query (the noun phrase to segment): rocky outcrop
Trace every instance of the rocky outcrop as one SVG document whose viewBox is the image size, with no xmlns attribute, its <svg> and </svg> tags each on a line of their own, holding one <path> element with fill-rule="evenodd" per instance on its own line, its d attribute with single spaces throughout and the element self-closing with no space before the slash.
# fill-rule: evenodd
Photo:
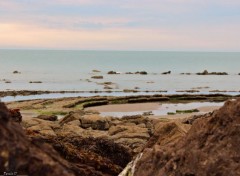
<svg viewBox="0 0 240 176">
<path fill-rule="evenodd" d="M 39 144 L 39 146 L 35 145 L 38 140 L 32 141 L 28 140 L 23 131 L 19 123 L 14 122 L 11 118 L 11 114 L 10 113 L 3 103 L 0 103 L 0 134 L 1 138 L 0 147 L 0 173 L 2 176 L 5 172 L 10 174 L 15 172 L 19 175 L 23 174 L 41 176 L 39 175 L 44 175 L 48 176 L 53 175 L 73 176 L 75 174 L 69 169 L 67 169 L 68 163 L 61 158 L 55 150 L 48 145 L 43 144 Z"/>
<path fill-rule="evenodd" d="M 139 71 L 135 72 L 135 74 L 145 75 L 149 74 L 145 71 Z"/>
<path fill-rule="evenodd" d="M 156 131 L 155 135 L 151 138 L 143 152 L 141 158 L 136 165 L 134 176 L 161 176 L 166 175 L 171 176 L 175 175 L 196 176 L 219 175 L 224 175 L 233 176 L 240 175 L 240 146 L 239 148 L 240 140 L 240 99 L 226 102 L 222 108 L 205 118 L 199 118 L 194 121 L 191 128 L 186 135 L 179 135 L 175 140 L 175 137 L 169 142 L 170 137 L 168 136 L 176 127 L 173 123 L 168 126 L 160 128 L 160 131 Z"/>
<path fill-rule="evenodd" d="M 118 72 L 114 71 L 110 71 L 106 74 L 120 74 Z"/>
<path fill-rule="evenodd" d="M 93 112 L 83 111 L 78 111 L 74 112 L 71 112 L 62 119 L 58 121 L 49 121 L 36 118 L 22 121 L 22 126 L 28 131 L 40 134 L 42 136 L 77 136 L 85 138 L 91 137 L 95 138 L 99 138 L 99 137 L 111 140 L 130 149 L 131 153 L 136 154 L 140 152 L 154 132 L 154 128 L 153 121 L 146 116 L 139 115 L 131 116 L 125 116 L 121 118 L 107 117 L 103 117 Z"/>
<path fill-rule="evenodd" d="M 224 72 L 209 72 L 206 70 L 202 71 L 204 72 L 196 73 L 198 75 L 228 75 L 228 73 Z"/>
<path fill-rule="evenodd" d="M 124 146 L 120 145 L 109 139 L 84 137 L 71 135 L 60 136 L 57 132 L 61 127 L 54 122 L 35 118 L 27 121 L 23 121 L 22 124 L 25 129 L 26 135 L 19 123 L 16 123 L 12 117 L 10 112 L 3 103 L 0 103 L 0 134 L 1 138 L 0 147 L 0 174 L 10 174 L 15 173 L 18 175 L 47 176 L 54 175 L 73 176 L 77 175 L 90 176 L 96 175 L 97 176 L 111 176 L 118 175 L 126 165 L 132 158 L 132 154 L 130 150 Z M 53 130 L 55 135 L 50 135 L 48 130 Z M 69 125 L 75 125 L 72 120 Z"/>
</svg>

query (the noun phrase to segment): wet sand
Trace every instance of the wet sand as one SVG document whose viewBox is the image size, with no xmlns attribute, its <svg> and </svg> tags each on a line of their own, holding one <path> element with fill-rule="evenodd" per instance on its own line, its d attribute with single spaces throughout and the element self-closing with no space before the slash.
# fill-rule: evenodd
<svg viewBox="0 0 240 176">
<path fill-rule="evenodd" d="M 197 108 L 200 112 L 181 114 L 167 115 L 167 112 L 174 112 L 179 108 L 179 109 L 184 110 L 195 109 L 196 105 L 191 108 L 191 104 L 186 104 L 186 108 L 184 109 L 184 104 L 181 104 L 180 108 L 177 104 L 172 104 L 152 103 L 137 103 L 135 104 L 127 104 L 109 105 L 99 106 L 88 108 L 85 109 L 87 110 L 91 110 L 98 111 L 104 116 L 120 116 L 127 115 L 142 114 L 143 112 L 147 112 L 152 111 L 154 115 L 151 115 L 151 117 L 158 118 L 169 118 L 173 119 L 178 118 L 184 118 L 192 115 L 208 113 L 220 108 L 222 104 L 212 106 L 210 105 L 206 106 L 204 104 L 204 103 L 200 104 Z M 204 105 L 204 106 L 202 106 L 200 105 Z"/>
<path fill-rule="evenodd" d="M 98 106 L 94 107 L 86 108 L 86 110 L 95 110 L 101 112 L 126 112 L 143 111 L 150 111 L 157 110 L 159 108 L 160 104 L 158 103 L 138 103 L 134 104 L 122 104 L 110 105 Z"/>
</svg>

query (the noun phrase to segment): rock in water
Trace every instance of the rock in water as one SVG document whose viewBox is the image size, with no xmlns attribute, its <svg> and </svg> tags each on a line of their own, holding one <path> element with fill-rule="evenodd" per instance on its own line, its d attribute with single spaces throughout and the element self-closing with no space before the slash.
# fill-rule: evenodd
<svg viewBox="0 0 240 176">
<path fill-rule="evenodd" d="M 193 125 L 186 135 L 170 143 L 161 143 L 162 140 L 166 140 L 163 135 L 156 139 L 156 135 L 154 135 L 155 139 L 149 141 L 154 141 L 154 145 L 150 145 L 146 147 L 141 158 L 137 163 L 134 176 L 173 176 L 177 175 L 182 176 L 213 176 L 217 175 L 226 176 L 224 175 L 233 176 L 240 175 L 240 99 L 226 102 L 223 107 L 208 117 L 196 119 L 193 123 Z"/>
</svg>

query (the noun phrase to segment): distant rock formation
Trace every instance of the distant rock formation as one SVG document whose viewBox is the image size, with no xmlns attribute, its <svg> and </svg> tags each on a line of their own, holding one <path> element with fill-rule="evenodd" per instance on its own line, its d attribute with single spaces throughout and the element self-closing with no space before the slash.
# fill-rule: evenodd
<svg viewBox="0 0 240 176">
<path fill-rule="evenodd" d="M 164 75 L 171 74 L 171 71 L 168 71 L 166 72 L 161 73 Z"/>
<path fill-rule="evenodd" d="M 228 73 L 224 72 L 209 72 L 206 70 L 202 71 L 204 72 L 196 73 L 198 75 L 228 75 Z"/>
</svg>

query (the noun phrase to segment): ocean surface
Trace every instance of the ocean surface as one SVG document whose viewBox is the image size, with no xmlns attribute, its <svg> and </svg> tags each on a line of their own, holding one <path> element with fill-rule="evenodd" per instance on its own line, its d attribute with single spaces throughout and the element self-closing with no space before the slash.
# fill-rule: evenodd
<svg viewBox="0 0 240 176">
<path fill-rule="evenodd" d="M 125 89 L 134 89 L 138 87 L 138 91 L 155 91 L 166 90 L 170 93 L 183 90 L 198 90 L 202 93 L 206 93 L 212 90 L 240 91 L 240 76 L 237 74 L 240 73 L 240 52 L 168 52 L 146 51 L 78 51 L 44 50 L 0 50 L 0 91 L 11 90 L 31 90 L 70 91 L 107 91 L 101 83 L 106 82 L 113 82 L 114 84 L 110 86 L 113 91 L 121 91 Z M 208 76 L 194 75 L 181 75 L 181 73 L 193 73 L 202 72 L 205 70 L 212 72 L 226 72 L 230 75 L 222 76 L 214 75 Z M 124 73 L 126 72 L 135 72 L 138 71 L 146 71 L 149 75 L 130 75 Z M 113 75 L 108 75 L 107 72 L 113 70 L 121 74 Z M 90 77 L 102 75 L 105 79 L 93 79 Z M 161 72 L 171 71 L 171 75 L 162 75 Z M 31 81 L 41 81 L 41 84 L 28 83 Z M 12 74 L 16 70 L 22 74 Z M 92 70 L 99 70 L 100 72 L 96 73 Z M 7 80 L 12 83 L 6 83 Z"/>
</svg>

